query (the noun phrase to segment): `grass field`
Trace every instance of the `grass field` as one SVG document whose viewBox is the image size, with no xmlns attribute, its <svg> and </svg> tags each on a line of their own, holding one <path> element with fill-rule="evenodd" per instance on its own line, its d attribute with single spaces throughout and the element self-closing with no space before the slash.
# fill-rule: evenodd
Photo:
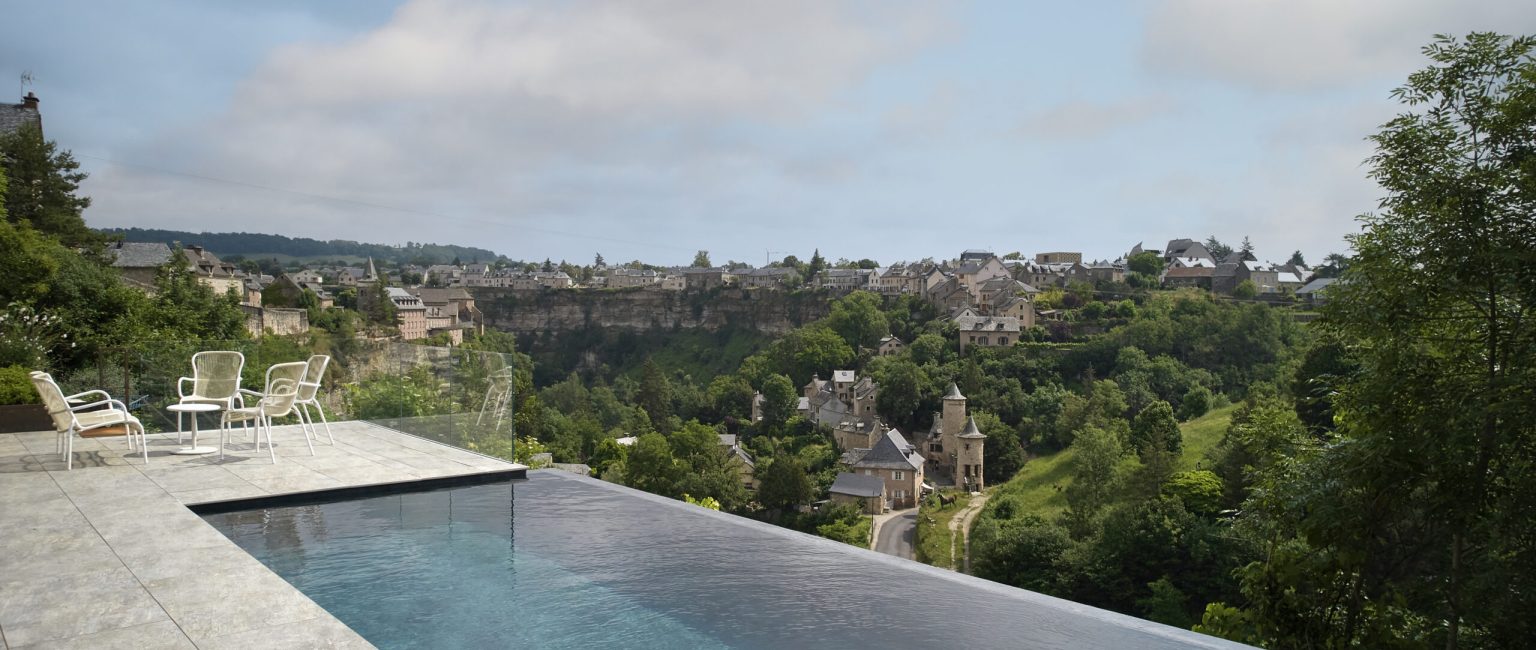
<svg viewBox="0 0 1536 650">
<path fill-rule="evenodd" d="M 929 508 L 925 506 L 920 509 L 915 533 L 916 541 L 915 555 L 918 561 L 944 568 L 953 568 L 951 533 L 949 526 L 950 521 L 962 511 L 972 498 L 968 495 L 957 495 L 956 503 L 940 508 Z"/>
<path fill-rule="evenodd" d="M 1058 453 L 1032 458 L 1021 471 L 1006 483 L 995 490 L 994 497 L 1009 495 L 1021 502 L 1027 512 L 1038 514 L 1052 520 L 1066 509 L 1065 489 L 1072 481 L 1074 451 L 1070 448 Z M 1222 439 L 1237 405 L 1230 405 L 1210 412 L 1200 418 L 1181 424 L 1184 441 L 1184 451 L 1177 466 L 1180 471 L 1198 469 L 1207 466 L 1206 453 Z"/>
</svg>

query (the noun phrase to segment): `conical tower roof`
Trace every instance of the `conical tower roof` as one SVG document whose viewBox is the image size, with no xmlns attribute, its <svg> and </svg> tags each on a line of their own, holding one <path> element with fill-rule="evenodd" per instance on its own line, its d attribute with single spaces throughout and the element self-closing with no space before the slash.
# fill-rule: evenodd
<svg viewBox="0 0 1536 650">
<path fill-rule="evenodd" d="M 945 400 L 967 400 L 960 392 L 956 383 L 952 382 L 943 398 Z"/>
<path fill-rule="evenodd" d="M 968 418 L 967 422 L 963 430 L 958 437 L 961 438 L 985 438 L 985 435 L 981 433 L 975 423 L 974 416 Z"/>
</svg>

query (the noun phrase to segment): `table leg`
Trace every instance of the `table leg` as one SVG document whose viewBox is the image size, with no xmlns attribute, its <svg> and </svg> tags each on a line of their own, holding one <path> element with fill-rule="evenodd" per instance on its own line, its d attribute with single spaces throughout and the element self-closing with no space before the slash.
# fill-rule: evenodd
<svg viewBox="0 0 1536 650">
<path fill-rule="evenodd" d="M 218 450 L 212 447 L 202 447 L 198 446 L 199 429 L 199 419 L 196 412 L 190 413 L 192 420 L 192 443 L 190 447 L 185 447 L 173 453 L 180 455 L 198 455 L 212 453 Z"/>
</svg>

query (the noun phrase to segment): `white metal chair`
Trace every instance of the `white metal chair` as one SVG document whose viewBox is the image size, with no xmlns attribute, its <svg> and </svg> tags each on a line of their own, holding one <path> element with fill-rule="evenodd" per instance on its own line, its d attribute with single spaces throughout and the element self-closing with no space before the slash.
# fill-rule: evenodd
<svg viewBox="0 0 1536 650">
<path fill-rule="evenodd" d="M 294 414 L 300 384 L 304 378 L 308 364 L 303 361 L 272 365 L 267 372 L 264 391 L 259 393 L 240 388 L 240 394 L 256 399 L 252 406 L 242 406 L 225 410 L 221 418 L 220 459 L 224 457 L 224 449 L 232 422 L 239 422 L 246 426 L 253 422 L 256 426 L 256 451 L 259 452 L 261 431 L 265 428 L 268 449 L 272 462 L 277 463 L 271 435 L 273 419 Z M 304 435 L 312 456 L 315 452 L 307 429 Z"/>
<path fill-rule="evenodd" d="M 72 470 L 73 450 L 72 442 L 75 436 L 86 431 L 113 426 L 125 427 L 130 452 L 135 448 L 134 436 L 138 436 L 137 447 L 142 451 L 144 462 L 148 464 L 147 445 L 144 428 L 138 419 L 131 414 L 123 403 L 101 390 L 93 390 L 66 396 L 49 374 L 38 371 L 30 372 L 30 378 L 43 401 L 53 421 L 56 432 L 56 451 L 64 455 L 67 470 Z M 70 401 L 80 400 L 93 395 L 103 398 L 97 401 L 71 406 Z"/>
<path fill-rule="evenodd" d="M 194 354 L 192 359 L 193 377 L 179 377 L 177 388 L 180 403 L 202 403 L 219 405 L 226 411 L 235 408 L 242 403 L 239 385 L 245 359 L 242 353 L 235 351 L 204 351 Z M 177 413 L 178 441 L 183 439 L 183 416 Z M 191 392 L 187 392 L 189 383 Z"/>
<path fill-rule="evenodd" d="M 326 369 L 331 359 L 326 355 L 313 355 L 308 359 L 305 375 L 299 386 L 297 398 L 295 404 L 300 418 L 307 430 L 312 429 L 313 418 L 308 409 L 312 406 L 318 414 L 327 434 L 330 444 L 334 446 L 334 439 L 318 398 L 318 391 L 321 387 Z"/>
</svg>

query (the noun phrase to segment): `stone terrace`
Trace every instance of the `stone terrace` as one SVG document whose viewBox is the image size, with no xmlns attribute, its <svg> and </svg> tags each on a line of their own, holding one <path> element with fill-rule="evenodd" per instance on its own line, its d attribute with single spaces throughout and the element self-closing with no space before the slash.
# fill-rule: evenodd
<svg viewBox="0 0 1536 650">
<path fill-rule="evenodd" d="M 187 505 L 341 488 L 483 474 L 526 468 L 363 422 L 341 422 L 330 425 L 337 442 L 330 446 L 322 432 L 312 457 L 297 426 L 277 427 L 274 436 L 279 461 L 273 465 L 264 447 L 258 455 L 246 435 L 233 435 L 225 457 L 170 455 L 179 446 L 174 433 L 149 435 L 150 463 L 127 451 L 124 438 L 75 439 L 74 469 L 68 472 L 55 452 L 53 432 L 0 434 L 0 645 L 6 648 L 137 648 L 372 647 L 369 643 L 202 520 Z M 200 444 L 217 446 L 217 430 L 204 431 Z"/>
</svg>

